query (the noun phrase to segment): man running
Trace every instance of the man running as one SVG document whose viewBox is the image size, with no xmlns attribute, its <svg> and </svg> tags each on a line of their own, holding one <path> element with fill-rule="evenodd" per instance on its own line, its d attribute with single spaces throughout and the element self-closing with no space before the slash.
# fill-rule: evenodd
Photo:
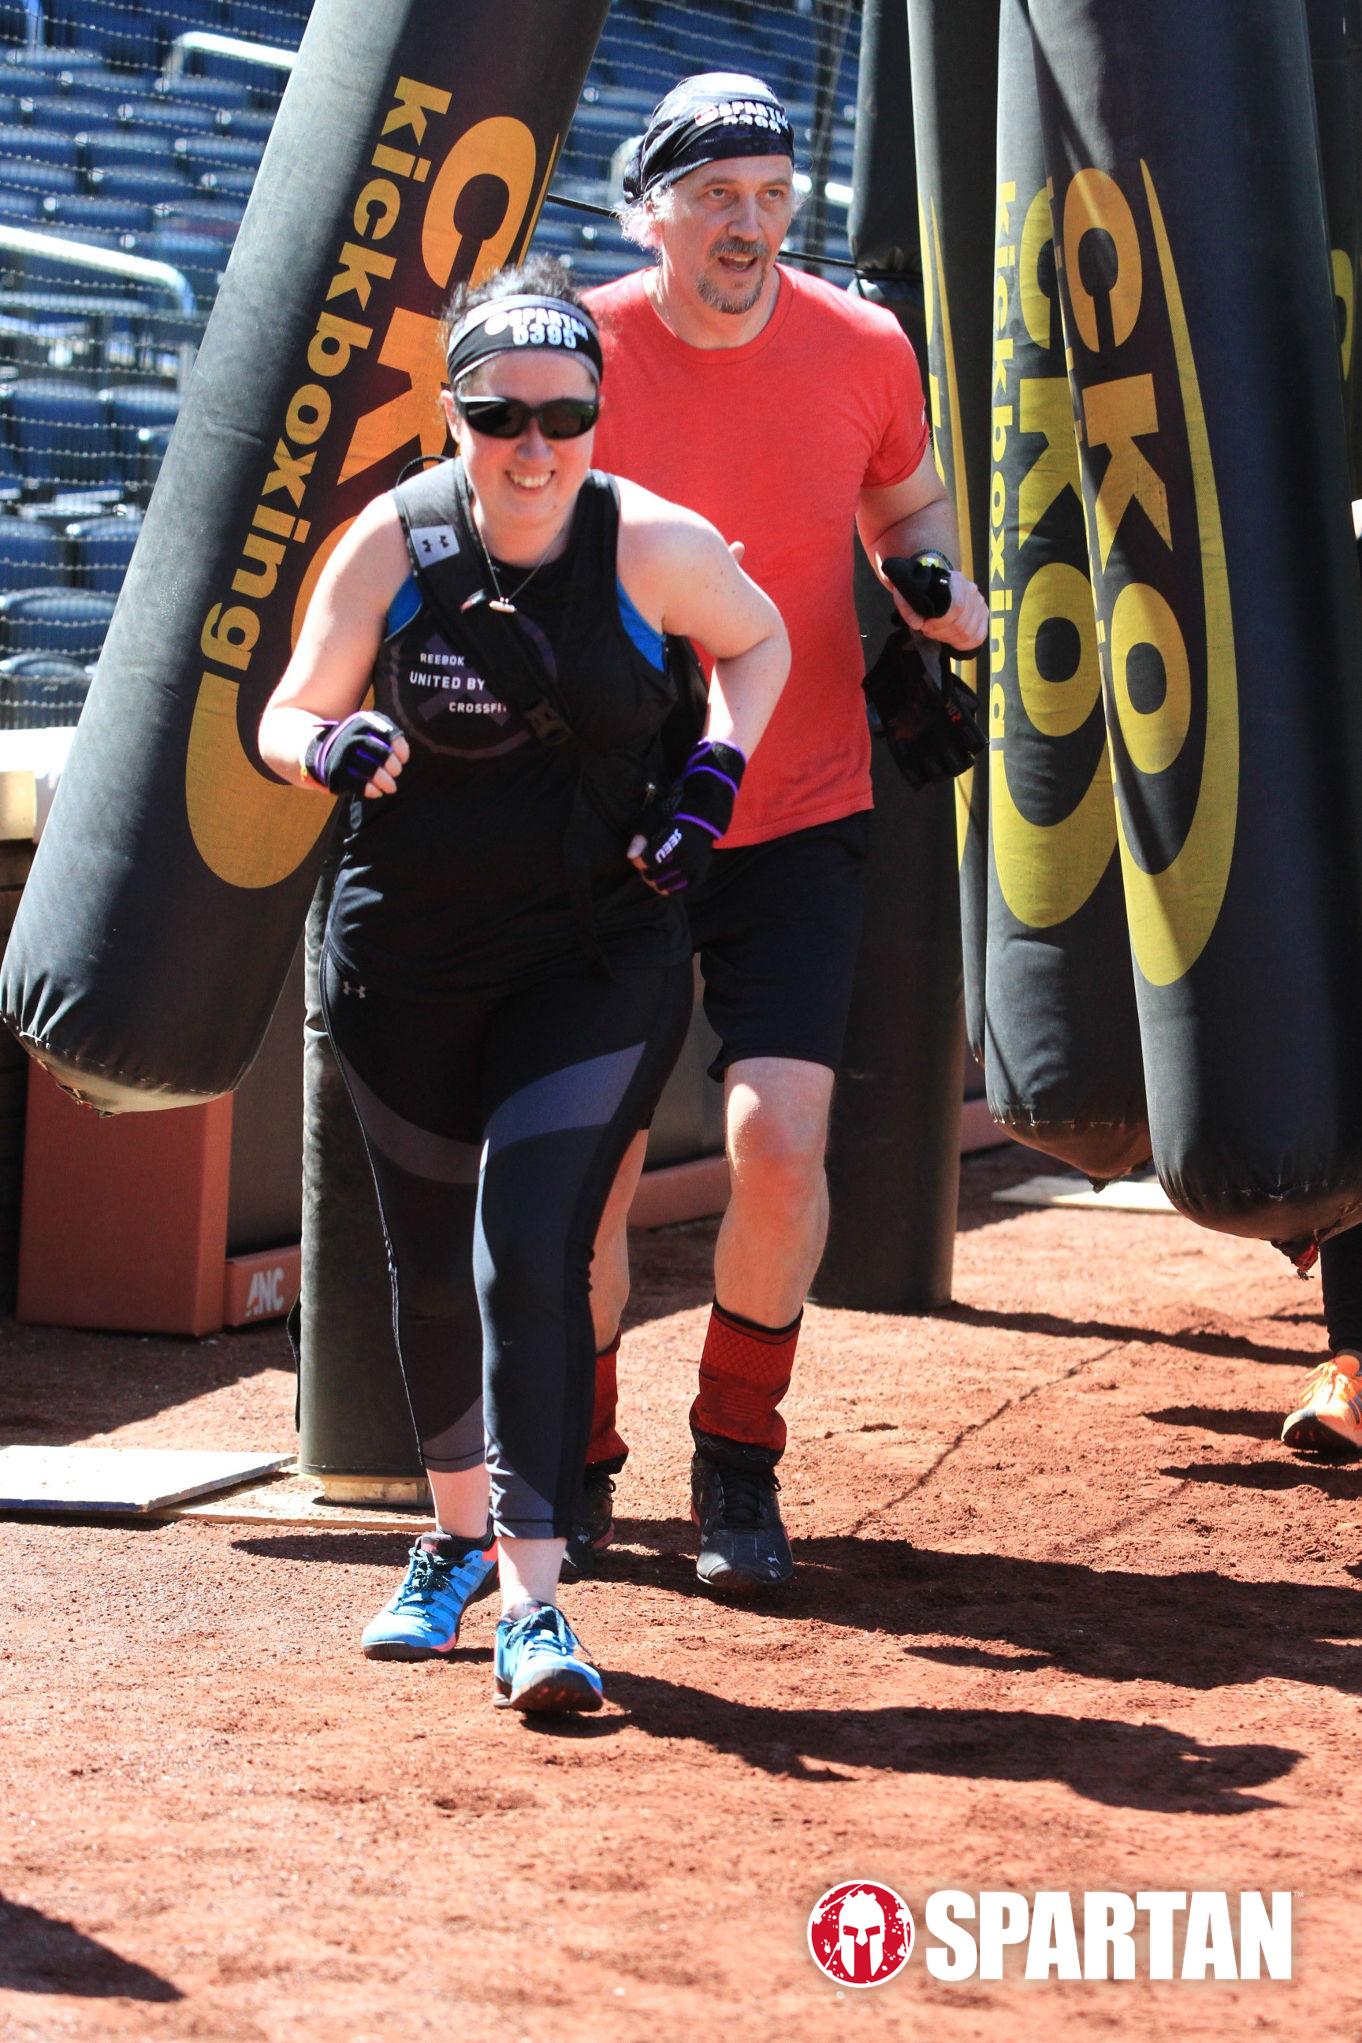
<svg viewBox="0 0 1362 2043">
<path fill-rule="evenodd" d="M 955 514 L 933 461 L 917 360 L 892 316 L 776 261 L 796 210 L 792 125 L 776 95 L 757 78 L 714 72 L 682 80 L 658 105 L 625 179 L 624 231 L 655 255 L 654 264 L 589 295 L 620 404 L 598 429 L 598 462 L 704 514 L 743 554 L 745 567 L 778 604 L 794 655 L 790 678 L 704 886 L 687 898 L 709 1016 L 722 1045 L 711 1073 L 723 1081 L 732 1196 L 716 1244 L 714 1299 L 693 1407 L 692 1511 L 700 1530 L 699 1578 L 714 1590 L 741 1592 L 784 1584 L 794 1568 L 777 1501 L 776 1467 L 787 1439 L 779 1402 L 788 1388 L 806 1292 L 822 1255 L 827 1230 L 826 1137 L 860 934 L 871 793 L 861 644 L 851 582 L 853 527 L 877 571 L 886 557 L 926 555 L 950 569 L 951 608 L 927 622 L 894 597 L 910 627 L 962 650 L 987 635 L 986 601 L 954 565 L 958 544 Z M 628 1451 L 615 1426 L 617 1330 L 628 1292 L 626 1217 L 645 1151 L 642 1136 L 631 1147 L 603 1220 L 591 1276 L 598 1354 L 595 1416 L 578 1522 L 569 1543 L 568 1565 L 584 1572 L 612 1536 L 612 1482 Z"/>
</svg>

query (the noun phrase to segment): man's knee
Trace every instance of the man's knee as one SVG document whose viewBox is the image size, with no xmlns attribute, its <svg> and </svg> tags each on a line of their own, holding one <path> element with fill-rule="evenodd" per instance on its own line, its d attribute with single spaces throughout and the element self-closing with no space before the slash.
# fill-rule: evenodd
<svg viewBox="0 0 1362 2043">
<path fill-rule="evenodd" d="M 727 1120 L 729 1160 L 736 1190 L 792 1205 L 806 1202 L 822 1184 L 833 1076 L 821 1066 L 770 1062 L 736 1066 L 730 1076 Z"/>
</svg>

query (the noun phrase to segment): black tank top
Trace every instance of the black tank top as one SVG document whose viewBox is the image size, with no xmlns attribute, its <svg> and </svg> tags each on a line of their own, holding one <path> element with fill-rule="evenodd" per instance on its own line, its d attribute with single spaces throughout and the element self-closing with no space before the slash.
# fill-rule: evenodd
<svg viewBox="0 0 1362 2043">
<path fill-rule="evenodd" d="M 417 994 L 536 978 L 583 954 L 583 883 L 596 942 L 610 955 L 617 939 L 638 936 L 640 956 L 683 956 L 688 948 L 682 911 L 648 890 L 623 854 L 664 772 L 658 735 L 675 698 L 671 682 L 633 643 L 622 619 L 617 579 L 618 497 L 611 477 L 592 471 L 579 493 L 566 550 L 525 584 L 525 569 L 497 564 L 497 579 L 546 643 L 556 677 L 556 699 L 581 746 L 552 749 L 541 744 L 496 693 L 496 680 L 421 607 L 384 642 L 372 673 L 375 707 L 393 718 L 410 740 L 411 754 L 394 797 L 352 801 L 330 911 L 328 942 L 340 965 L 364 981 Z M 580 767 L 597 757 L 609 767 L 602 787 L 593 785 L 583 841 Z M 571 825 L 575 864 L 571 881 L 564 846 Z M 451 485 L 466 491 L 458 463 L 449 464 Z"/>
</svg>

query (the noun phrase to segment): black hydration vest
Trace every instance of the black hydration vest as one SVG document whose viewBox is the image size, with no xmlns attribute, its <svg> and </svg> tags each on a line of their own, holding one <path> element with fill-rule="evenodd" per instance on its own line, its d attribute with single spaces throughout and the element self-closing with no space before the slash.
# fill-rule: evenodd
<svg viewBox="0 0 1362 2043">
<path fill-rule="evenodd" d="M 395 493 L 422 602 L 415 615 L 384 644 L 373 671 L 374 703 L 406 732 L 412 751 L 395 797 L 353 803 L 333 899 L 328 939 L 340 962 L 364 980 L 414 992 L 493 984 L 536 974 L 583 950 L 601 965 L 608 938 L 652 929 L 678 936 L 680 917 L 644 885 L 623 855 L 627 841 L 670 777 L 661 735 L 676 706 L 675 672 L 660 670 L 635 646 L 622 621 L 617 580 L 618 496 L 612 479 L 593 470 L 582 484 L 564 554 L 534 572 L 497 565 L 501 585 L 516 606 L 513 616 L 489 611 L 494 592 L 475 530 L 461 462 L 447 461 L 399 485 Z"/>
</svg>

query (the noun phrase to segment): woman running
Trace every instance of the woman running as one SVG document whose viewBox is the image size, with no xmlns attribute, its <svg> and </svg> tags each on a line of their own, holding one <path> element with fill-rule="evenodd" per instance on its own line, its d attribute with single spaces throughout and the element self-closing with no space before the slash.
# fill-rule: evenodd
<svg viewBox="0 0 1362 2043">
<path fill-rule="evenodd" d="M 355 520 L 320 577 L 294 655 L 261 720 L 260 754 L 279 775 L 351 799 L 322 960 L 322 1009 L 366 1139 L 387 1237 L 400 1361 L 435 1505 L 436 1529 L 416 1541 L 402 1586 L 362 1636 L 370 1656 L 423 1659 L 452 1651 L 466 1604 L 501 1576 L 494 1701 L 526 1711 L 598 1709 L 602 1680 L 557 1606 L 559 1570 L 590 1430 L 595 1350 L 590 1301 L 591 1245 L 614 1174 L 633 1136 L 648 1125 L 692 1009 L 689 941 L 677 894 L 700 881 L 788 669 L 781 618 L 706 520 L 589 466 L 602 379 L 599 336 L 558 265 L 537 260 L 452 297 L 443 328 L 449 382 L 441 397 L 456 456 L 375 500 Z M 661 732 L 675 701 L 667 640 L 696 639 L 716 660 L 705 735 L 669 776 Z M 462 1260 L 470 1234 L 482 1341 L 469 1335 Z"/>
</svg>

